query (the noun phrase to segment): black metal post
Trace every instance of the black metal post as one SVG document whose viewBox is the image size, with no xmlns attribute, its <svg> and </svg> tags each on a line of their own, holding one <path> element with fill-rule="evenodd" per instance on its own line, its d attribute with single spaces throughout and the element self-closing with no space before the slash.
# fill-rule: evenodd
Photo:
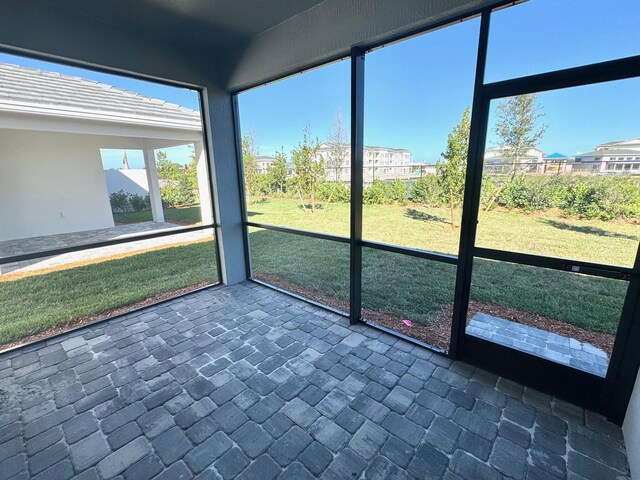
<svg viewBox="0 0 640 480">
<path fill-rule="evenodd" d="M 250 250 L 248 228 L 247 222 L 248 218 L 245 188 L 244 179 L 244 170 L 242 150 L 242 141 L 239 116 L 238 94 L 232 95 L 232 101 L 234 130 L 237 164 L 237 175 L 240 195 L 239 201 L 241 206 L 242 214 L 244 248 L 246 272 L 246 278 L 252 278 Z"/>
<path fill-rule="evenodd" d="M 633 268 L 633 273 L 628 287 L 619 325 L 616 336 L 605 383 L 602 400 L 603 408 L 609 420 L 619 425 L 623 422 L 630 398 L 633 391 L 640 365 L 640 244 L 639 246 Z"/>
<path fill-rule="evenodd" d="M 350 248 L 350 320 L 351 324 L 361 321 L 362 257 L 362 208 L 363 186 L 363 143 L 364 121 L 364 69 L 365 53 L 362 49 L 355 47 L 351 49 L 351 185 Z"/>
<path fill-rule="evenodd" d="M 490 18 L 491 10 L 483 10 L 481 19 L 475 81 L 467 167 L 461 224 L 460 241 L 454 299 L 454 303 L 449 356 L 455 359 L 462 354 L 471 284 L 474 242 L 476 233 L 482 176 L 483 155 L 487 129 L 489 102 L 484 98 L 483 89 Z"/>
</svg>

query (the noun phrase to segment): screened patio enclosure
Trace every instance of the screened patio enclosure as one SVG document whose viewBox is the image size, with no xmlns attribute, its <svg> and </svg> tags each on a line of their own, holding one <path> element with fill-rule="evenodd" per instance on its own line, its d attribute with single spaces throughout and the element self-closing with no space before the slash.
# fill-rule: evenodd
<svg viewBox="0 0 640 480">
<path fill-rule="evenodd" d="M 632 478 L 640 472 L 640 229 L 640 178 L 633 153 L 600 153 L 614 145 L 636 145 L 640 104 L 640 8 L 631 0 L 568 0 L 352 1 L 222 2 L 150 0 L 108 2 L 9 0 L 0 19 L 0 345 L 0 399 L 0 478 L 142 477 L 301 478 Z M 115 208 L 105 164 L 130 189 L 126 202 L 148 201 L 141 210 Z M 193 164 L 162 155 L 174 147 L 192 155 Z M 166 202 L 181 182 L 190 200 Z M 190 93 L 188 109 L 158 98 L 181 98 Z M 100 75 L 119 77 L 112 88 Z"/>
</svg>

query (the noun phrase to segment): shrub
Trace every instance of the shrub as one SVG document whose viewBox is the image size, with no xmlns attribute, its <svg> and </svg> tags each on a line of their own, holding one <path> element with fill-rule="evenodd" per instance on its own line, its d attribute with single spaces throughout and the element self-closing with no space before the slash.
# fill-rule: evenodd
<svg viewBox="0 0 640 480">
<path fill-rule="evenodd" d="M 483 186 L 483 197 L 486 189 L 501 189 L 497 203 L 511 209 L 516 208 L 531 211 L 539 211 L 555 208 L 561 209 L 568 215 L 594 219 L 609 220 L 621 218 L 640 218 L 640 179 L 629 177 L 611 177 L 601 176 L 585 177 L 563 176 L 520 175 L 511 180 L 505 179 L 502 187 L 498 187 L 499 181 L 485 178 Z"/>
<path fill-rule="evenodd" d="M 317 195 L 320 200 L 335 203 L 350 203 L 351 193 L 350 188 L 346 185 L 342 183 L 330 182 L 324 182 L 318 186 Z"/>
<path fill-rule="evenodd" d="M 129 195 L 122 190 L 118 190 L 120 191 L 110 194 L 109 198 L 111 206 L 112 212 L 127 212 L 129 209 Z"/>
<path fill-rule="evenodd" d="M 135 194 L 129 194 L 129 204 L 132 210 L 136 212 L 150 209 L 150 199 L 149 195 L 143 196 Z"/>
<path fill-rule="evenodd" d="M 390 186 L 390 195 L 392 200 L 398 202 L 403 203 L 407 200 L 407 196 L 408 192 L 406 184 L 399 179 L 395 179 Z"/>
<path fill-rule="evenodd" d="M 416 181 L 413 185 L 410 191 L 410 197 L 412 201 L 431 206 L 438 206 L 442 204 L 441 195 L 441 190 L 436 175 L 426 175 Z"/>
<path fill-rule="evenodd" d="M 393 202 L 392 197 L 393 195 L 391 185 L 381 180 L 375 180 L 372 185 L 364 189 L 363 196 L 363 204 L 388 204 Z"/>
</svg>

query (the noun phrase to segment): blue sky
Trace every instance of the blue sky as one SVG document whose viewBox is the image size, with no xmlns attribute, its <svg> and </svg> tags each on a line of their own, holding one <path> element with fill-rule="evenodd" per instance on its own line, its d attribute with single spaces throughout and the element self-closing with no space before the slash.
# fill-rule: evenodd
<svg viewBox="0 0 640 480">
<path fill-rule="evenodd" d="M 365 105 L 365 144 L 411 149 L 415 161 L 435 162 L 446 146 L 446 135 L 458 121 L 466 105 L 471 105 L 479 24 L 479 19 L 473 19 L 370 52 L 366 58 Z M 531 0 L 526 3 L 495 12 L 492 17 L 486 76 L 488 82 L 640 54 L 640 2 L 636 0 Z M 282 147 L 287 154 L 299 142 L 305 125 L 322 141 L 327 137 L 339 109 L 342 115 L 345 132 L 349 133 L 349 108 L 350 68 L 348 59 L 240 94 L 241 132 L 254 131 L 260 154 L 271 155 Z M 590 150 L 598 143 L 640 136 L 640 78 L 618 82 L 544 93 L 539 96 L 548 129 L 539 146 L 547 153 L 559 152 L 569 155 Z M 0 61 L 89 78 L 195 109 L 199 109 L 197 93 L 189 90 L 8 55 L 0 54 Z M 122 161 L 122 150 L 103 151 L 105 168 L 118 168 Z M 186 148 L 169 151 L 169 159 L 182 163 L 188 161 Z M 127 151 L 131 167 L 142 167 L 142 152 Z M 491 124 L 488 145 L 496 144 Z"/>
</svg>

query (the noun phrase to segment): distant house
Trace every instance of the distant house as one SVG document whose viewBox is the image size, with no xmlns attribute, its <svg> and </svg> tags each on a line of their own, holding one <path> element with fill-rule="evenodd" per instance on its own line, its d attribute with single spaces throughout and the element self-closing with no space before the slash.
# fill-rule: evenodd
<svg viewBox="0 0 640 480">
<path fill-rule="evenodd" d="M 571 173 L 573 166 L 573 161 L 569 156 L 556 152 L 546 156 L 542 159 L 542 163 L 537 170 L 538 173 L 542 173 L 549 174 L 554 173 L 558 174 L 563 173 Z"/>
<path fill-rule="evenodd" d="M 574 171 L 605 173 L 608 174 L 627 174 L 640 175 L 640 136 L 629 140 L 609 142 L 603 144 L 597 145 L 593 151 L 576 155 L 575 158 L 576 163 L 574 167 Z"/>
<path fill-rule="evenodd" d="M 144 191 L 149 191 L 154 222 L 164 221 L 155 162 L 155 150 L 181 145 L 193 144 L 198 164 L 198 177 L 203 219 L 210 221 L 212 214 L 199 112 L 91 80 L 18 66 L 0 63 L 0 178 L 7 179 L 0 190 L 0 241 L 113 227 L 114 223 L 109 200 L 106 175 L 117 177 L 109 180 L 136 184 Z M 119 169 L 105 175 L 100 149 L 122 149 L 143 151 L 146 181 L 126 177 Z"/>
<path fill-rule="evenodd" d="M 545 153 L 541 150 L 537 148 L 529 148 L 524 155 L 515 161 L 511 158 L 506 158 L 505 149 L 500 147 L 493 147 L 485 150 L 484 159 L 484 169 L 486 173 L 500 174 L 504 174 L 512 172 L 514 167 L 514 163 L 517 163 L 516 167 L 518 172 L 537 173 L 544 169 L 544 163 Z"/>
</svg>

